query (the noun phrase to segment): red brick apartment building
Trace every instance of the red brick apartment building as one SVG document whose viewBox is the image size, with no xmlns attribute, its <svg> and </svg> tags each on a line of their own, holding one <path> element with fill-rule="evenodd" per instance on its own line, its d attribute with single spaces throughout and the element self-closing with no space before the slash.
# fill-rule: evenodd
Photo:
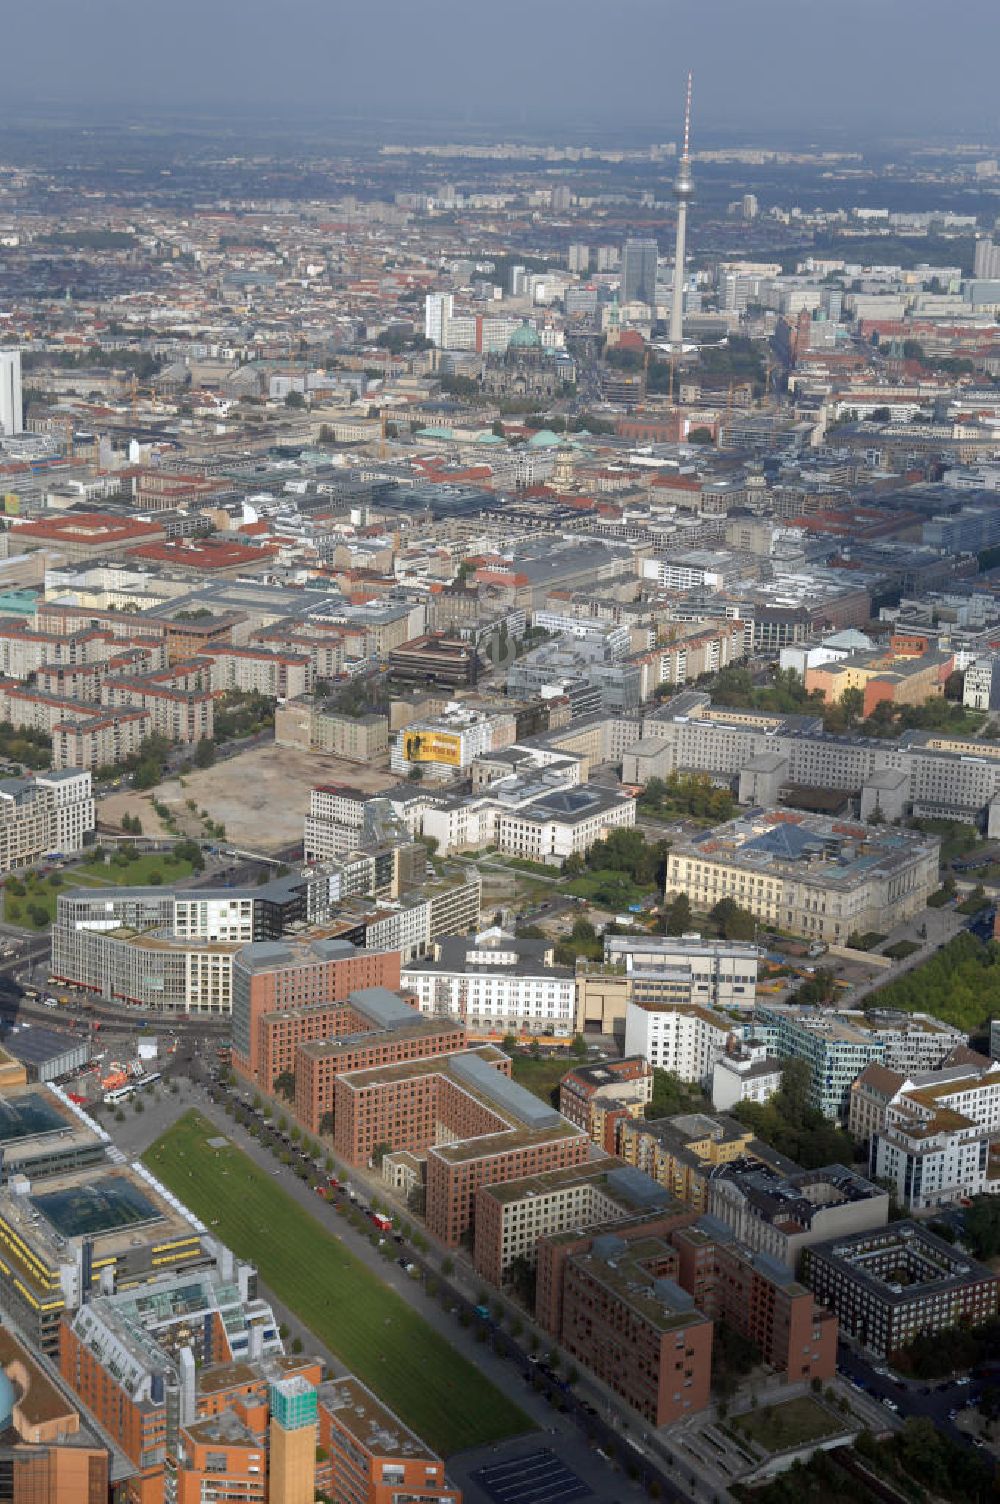
<svg viewBox="0 0 1000 1504">
<path fill-rule="evenodd" d="M 377 1149 L 423 1159 L 425 1170 L 425 1219 L 430 1232 L 452 1247 L 473 1230 L 475 1196 L 481 1186 L 586 1162 L 591 1147 L 588 1136 L 509 1078 L 510 1059 L 492 1045 L 476 1049 L 341 1075 L 334 1082 L 335 1149 L 340 1158 L 354 1164 L 368 1164 Z M 392 1179 L 392 1161 L 382 1167 Z"/>
<path fill-rule="evenodd" d="M 559 1107 L 562 1114 L 579 1127 L 586 1130 L 594 1141 L 612 1156 L 616 1151 L 618 1123 L 625 1118 L 643 1118 L 645 1106 L 652 1098 L 653 1069 L 641 1055 L 620 1060 L 578 1066 L 567 1073 L 560 1083 Z"/>
<path fill-rule="evenodd" d="M 766 1361 L 796 1383 L 833 1377 L 836 1365 L 837 1322 L 786 1267 L 737 1243 L 730 1229 L 712 1217 L 686 1224 L 674 1213 L 577 1233 L 559 1233 L 539 1239 L 537 1248 L 536 1317 L 562 1345 L 654 1425 L 671 1424 L 704 1407 L 709 1398 L 713 1321 L 723 1320 L 760 1347 Z"/>
<path fill-rule="evenodd" d="M 329 1121 L 335 1114 L 335 1087 L 337 1077 L 345 1073 L 430 1057 L 464 1049 L 466 1042 L 465 1025 L 457 1019 L 414 1016 L 412 1023 L 401 1023 L 395 1028 L 372 1030 L 367 1019 L 369 1032 L 359 1033 L 346 1030 L 347 1037 L 328 1037 L 299 1044 L 294 1057 L 295 1094 L 294 1111 L 297 1121 L 311 1133 L 330 1132 Z"/>
<path fill-rule="evenodd" d="M 318 1446 L 327 1456 L 317 1464 L 316 1485 L 330 1498 L 358 1504 L 394 1504 L 403 1497 L 419 1500 L 421 1504 L 462 1504 L 462 1492 L 448 1483 L 444 1462 L 359 1380 L 349 1375 L 320 1385 L 318 1408 Z"/>
<path fill-rule="evenodd" d="M 300 1042 L 339 1033 L 377 1027 L 377 1022 L 347 1001 L 351 993 L 373 988 L 393 990 L 400 986 L 400 954 L 395 951 L 382 952 L 359 950 L 348 941 L 315 939 L 257 943 L 242 948 L 233 959 L 232 1061 L 234 1070 L 245 1082 L 271 1090 L 276 1076 L 294 1067 L 294 1052 Z"/>
</svg>

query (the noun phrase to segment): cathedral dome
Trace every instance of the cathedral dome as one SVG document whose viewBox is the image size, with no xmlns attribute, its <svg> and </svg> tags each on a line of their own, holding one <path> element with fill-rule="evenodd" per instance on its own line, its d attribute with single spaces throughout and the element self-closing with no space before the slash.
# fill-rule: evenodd
<svg viewBox="0 0 1000 1504">
<path fill-rule="evenodd" d="M 508 350 L 516 350 L 533 349 L 541 347 L 542 342 L 540 336 L 535 328 L 525 321 L 511 336 L 508 346 Z"/>
</svg>

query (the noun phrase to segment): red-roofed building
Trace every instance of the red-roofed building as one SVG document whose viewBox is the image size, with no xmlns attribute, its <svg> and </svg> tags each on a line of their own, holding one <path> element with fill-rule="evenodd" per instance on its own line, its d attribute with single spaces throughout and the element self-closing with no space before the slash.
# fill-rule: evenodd
<svg viewBox="0 0 1000 1504">
<path fill-rule="evenodd" d="M 182 538 L 148 544 L 132 550 L 132 557 L 167 566 L 172 570 L 197 576 L 208 575 L 214 578 L 261 572 L 272 564 L 278 553 L 277 546 L 263 547 L 229 541 L 219 536 L 201 539 Z"/>
<path fill-rule="evenodd" d="M 155 547 L 165 541 L 165 533 L 161 524 L 148 520 L 125 518 L 110 513 L 70 511 L 56 516 L 47 516 L 32 522 L 15 524 L 18 547 L 23 550 L 48 549 L 60 552 L 69 562 L 81 563 L 132 556 L 145 545 Z"/>
</svg>

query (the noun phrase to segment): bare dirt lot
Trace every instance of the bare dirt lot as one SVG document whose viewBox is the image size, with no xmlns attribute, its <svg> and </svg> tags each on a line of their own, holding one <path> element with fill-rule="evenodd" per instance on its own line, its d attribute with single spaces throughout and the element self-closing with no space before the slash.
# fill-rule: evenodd
<svg viewBox="0 0 1000 1504">
<path fill-rule="evenodd" d="M 344 783 L 372 794 L 399 781 L 388 770 L 386 757 L 375 763 L 360 764 L 324 754 L 305 752 L 269 744 L 249 749 L 206 770 L 195 770 L 167 781 L 150 793 L 114 793 L 98 803 L 98 820 L 117 826 L 123 814 L 139 815 L 146 835 L 164 833 L 152 806 L 153 797 L 172 811 L 181 833 L 198 838 L 206 834 L 201 812 L 224 826 L 228 842 L 251 849 L 269 851 L 301 840 L 312 787 L 325 783 Z"/>
</svg>

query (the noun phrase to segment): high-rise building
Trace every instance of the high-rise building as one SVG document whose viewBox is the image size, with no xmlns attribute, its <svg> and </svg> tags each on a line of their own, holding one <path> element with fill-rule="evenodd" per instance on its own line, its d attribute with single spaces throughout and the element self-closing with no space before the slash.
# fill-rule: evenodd
<svg viewBox="0 0 1000 1504">
<path fill-rule="evenodd" d="M 16 349 L 0 349 L 0 436 L 12 436 L 20 434 L 23 430 L 23 410 L 21 380 L 21 360 L 20 351 Z"/>
<path fill-rule="evenodd" d="M 741 205 L 741 211 L 743 219 L 749 221 L 757 217 L 759 210 L 759 204 L 756 195 L 748 193 L 742 196 Z"/>
<path fill-rule="evenodd" d="M 428 293 L 425 298 L 425 337 L 438 347 L 445 347 L 447 340 L 447 327 L 454 310 L 454 301 L 452 293 Z"/>
<path fill-rule="evenodd" d="M 630 239 L 625 242 L 622 257 L 622 299 L 623 303 L 638 302 L 656 308 L 656 284 L 658 257 L 658 243 L 652 239 Z"/>
<path fill-rule="evenodd" d="M 298 1375 L 270 1384 L 270 1504 L 312 1504 L 316 1496 L 316 1461 L 318 1430 L 317 1387 Z"/>
<path fill-rule="evenodd" d="M 683 342 L 683 309 L 687 207 L 694 193 L 694 186 L 690 158 L 690 124 L 692 77 L 688 74 L 682 151 L 673 190 L 677 206 L 674 276 L 669 335 L 671 350 L 680 350 Z"/>
<path fill-rule="evenodd" d="M 579 274 L 586 274 L 590 265 L 590 246 L 580 243 L 571 243 L 568 249 L 568 269 Z"/>
<path fill-rule="evenodd" d="M 996 245 L 990 235 L 976 239 L 974 258 L 974 269 L 973 274 L 975 279 L 994 279 L 1000 276 L 1000 246 Z"/>
</svg>

